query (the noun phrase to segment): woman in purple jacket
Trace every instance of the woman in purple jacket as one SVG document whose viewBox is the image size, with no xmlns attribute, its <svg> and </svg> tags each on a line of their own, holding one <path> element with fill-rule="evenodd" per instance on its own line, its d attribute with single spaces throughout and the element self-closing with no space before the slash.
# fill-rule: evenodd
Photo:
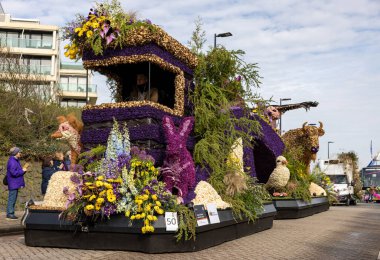
<svg viewBox="0 0 380 260">
<path fill-rule="evenodd" d="M 21 154 L 21 150 L 17 147 L 13 147 L 10 151 L 11 156 L 9 158 L 7 165 L 7 177 L 9 194 L 8 197 L 7 212 L 6 219 L 11 220 L 16 220 L 19 218 L 14 215 L 15 202 L 16 204 L 18 193 L 18 189 L 25 187 L 24 175 L 27 171 L 27 164 L 23 168 L 20 163 Z"/>
</svg>

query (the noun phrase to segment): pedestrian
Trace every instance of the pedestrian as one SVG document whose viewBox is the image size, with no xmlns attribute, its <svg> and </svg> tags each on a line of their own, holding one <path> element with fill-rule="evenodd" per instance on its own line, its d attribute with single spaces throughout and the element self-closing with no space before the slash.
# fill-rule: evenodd
<svg viewBox="0 0 380 260">
<path fill-rule="evenodd" d="M 374 198 L 374 194 L 376 193 L 375 190 L 375 186 L 370 186 L 369 191 L 369 202 L 372 202 Z"/>
<path fill-rule="evenodd" d="M 10 148 L 10 155 L 9 159 L 7 163 L 7 173 L 6 173 L 8 185 L 8 196 L 7 211 L 6 220 L 16 220 L 19 218 L 15 216 L 15 205 L 17 200 L 18 194 L 18 189 L 25 187 L 24 175 L 28 170 L 29 163 L 26 163 L 22 168 L 20 161 L 20 159 L 22 156 L 20 148 L 16 147 Z"/>
<path fill-rule="evenodd" d="M 64 155 L 62 151 L 58 151 L 56 152 L 55 153 L 55 157 L 53 161 L 54 162 L 53 167 L 54 167 L 56 171 L 67 171 L 66 167 L 64 163 Z"/>
<path fill-rule="evenodd" d="M 52 158 L 51 157 L 47 157 L 43 159 L 42 164 L 42 174 L 41 191 L 42 195 L 45 195 L 47 190 L 48 184 L 51 177 L 57 170 L 54 167 L 54 163 Z"/>
<path fill-rule="evenodd" d="M 68 170 L 70 170 L 71 162 L 71 151 L 67 151 L 64 158 L 64 163 L 66 170 L 70 171 Z"/>
</svg>

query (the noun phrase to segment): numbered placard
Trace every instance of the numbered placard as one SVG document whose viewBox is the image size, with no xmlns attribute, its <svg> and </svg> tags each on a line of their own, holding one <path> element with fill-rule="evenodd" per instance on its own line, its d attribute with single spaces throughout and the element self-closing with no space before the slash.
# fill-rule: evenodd
<svg viewBox="0 0 380 260">
<path fill-rule="evenodd" d="M 207 207 L 208 214 L 210 222 L 210 224 L 220 223 L 219 215 L 218 214 L 217 207 L 215 203 L 210 203 L 206 205 Z"/>
<path fill-rule="evenodd" d="M 197 220 L 197 225 L 200 226 L 208 225 L 209 223 L 206 212 L 204 205 L 194 205 L 194 210 L 195 216 Z"/>
<path fill-rule="evenodd" d="M 178 229 L 178 223 L 177 212 L 165 212 L 165 219 L 166 227 L 166 231 L 177 231 Z"/>
</svg>

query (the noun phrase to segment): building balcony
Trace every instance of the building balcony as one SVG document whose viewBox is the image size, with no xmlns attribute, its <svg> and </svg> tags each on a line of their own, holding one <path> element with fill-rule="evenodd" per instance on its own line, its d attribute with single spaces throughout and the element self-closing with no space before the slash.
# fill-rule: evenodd
<svg viewBox="0 0 380 260">
<path fill-rule="evenodd" d="M 10 72 L 22 74 L 42 75 L 50 75 L 51 73 L 51 66 L 49 65 L 43 66 L 45 65 L 27 65 L 11 63 L 0 63 L 0 72 Z"/>
<path fill-rule="evenodd" d="M 86 84 L 73 84 L 63 83 L 59 83 L 59 88 L 61 91 L 68 92 L 75 92 L 86 93 Z M 88 93 L 97 93 L 97 85 L 95 84 L 88 84 Z"/>
<path fill-rule="evenodd" d="M 24 48 L 43 49 L 52 49 L 53 44 L 52 40 L 44 40 L 32 39 L 12 38 L 2 38 L 0 42 L 0 45 L 4 47 L 17 48 Z"/>
<path fill-rule="evenodd" d="M 82 70 L 86 71 L 85 70 L 82 64 L 80 63 L 72 62 L 68 62 L 62 63 L 61 61 L 60 65 L 60 69 L 63 70 Z"/>
</svg>

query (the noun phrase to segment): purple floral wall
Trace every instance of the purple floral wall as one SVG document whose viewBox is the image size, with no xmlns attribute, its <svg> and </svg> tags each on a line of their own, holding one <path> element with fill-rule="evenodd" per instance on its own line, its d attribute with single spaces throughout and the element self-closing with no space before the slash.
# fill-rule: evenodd
<svg viewBox="0 0 380 260">
<path fill-rule="evenodd" d="M 152 118 L 152 124 L 146 124 L 130 127 L 130 138 L 132 143 L 138 141 L 151 140 L 159 144 L 162 144 L 162 148 L 153 148 L 148 150 L 147 153 L 153 156 L 157 165 L 161 165 L 165 156 L 165 149 L 166 143 L 164 134 L 161 123 L 165 114 L 172 118 L 174 123 L 178 126 L 182 118 L 177 116 L 172 115 L 156 108 L 147 105 L 147 106 L 128 108 L 108 108 L 83 110 L 82 117 L 85 127 L 81 137 L 81 140 L 85 147 L 92 147 L 98 144 L 106 144 L 108 136 L 111 128 L 102 128 L 96 127 L 97 124 L 111 122 L 115 119 L 120 122 L 137 119 Z M 269 124 L 256 115 L 249 113 L 238 107 L 233 107 L 233 114 L 237 117 L 247 116 L 253 120 L 257 120 L 261 126 L 262 135 L 254 137 L 256 142 L 254 148 L 244 147 L 244 166 L 246 171 L 250 173 L 252 177 L 258 177 L 260 182 L 265 182 L 275 167 L 275 160 L 277 156 L 281 155 L 285 147 L 281 139 Z M 190 136 L 187 142 L 187 147 L 189 151 L 193 151 L 196 141 L 194 137 Z M 203 171 L 197 168 L 197 179 L 207 179 L 207 174 Z"/>
<path fill-rule="evenodd" d="M 95 55 L 92 51 L 88 50 L 84 50 L 82 61 L 95 60 L 105 60 L 113 57 L 128 56 L 136 55 L 153 54 L 159 57 L 165 61 L 179 68 L 186 73 L 193 76 L 193 70 L 191 69 L 172 55 L 172 54 L 164 50 L 155 44 L 153 43 L 140 46 L 130 46 L 125 48 L 107 49 L 104 50 L 103 55 Z"/>
<path fill-rule="evenodd" d="M 239 107 L 232 107 L 233 113 L 237 118 L 248 116 L 251 120 L 256 120 L 260 123 L 261 127 L 261 136 L 255 136 L 255 144 L 253 149 L 249 147 L 244 147 L 244 153 L 243 157 L 244 161 L 244 167 L 247 172 L 249 172 L 252 177 L 257 177 L 260 182 L 266 182 L 269 176 L 275 167 L 275 161 L 277 156 L 281 155 L 285 147 L 285 146 L 278 134 L 274 131 L 272 127 L 257 115 L 244 110 Z"/>
<path fill-rule="evenodd" d="M 166 142 L 163 129 L 161 123 L 165 114 L 171 117 L 175 125 L 178 126 L 182 118 L 177 116 L 172 115 L 156 108 L 147 105 L 147 106 L 128 108 L 109 108 L 84 110 L 82 113 L 82 119 L 85 126 L 81 136 L 81 141 L 86 149 L 101 144 L 105 145 L 112 127 L 97 127 L 100 123 L 113 122 L 114 119 L 120 122 L 127 122 L 127 126 L 129 120 L 152 118 L 151 124 L 145 123 L 138 126 L 129 127 L 130 137 L 132 144 L 136 143 L 136 141 L 145 141 L 150 140 L 162 145 L 162 148 L 156 148 L 148 149 L 147 153 L 154 157 L 157 165 L 161 165 L 165 156 L 165 150 Z M 187 149 L 191 151 L 194 149 L 195 143 L 195 137 L 190 136 L 187 141 Z"/>
</svg>

